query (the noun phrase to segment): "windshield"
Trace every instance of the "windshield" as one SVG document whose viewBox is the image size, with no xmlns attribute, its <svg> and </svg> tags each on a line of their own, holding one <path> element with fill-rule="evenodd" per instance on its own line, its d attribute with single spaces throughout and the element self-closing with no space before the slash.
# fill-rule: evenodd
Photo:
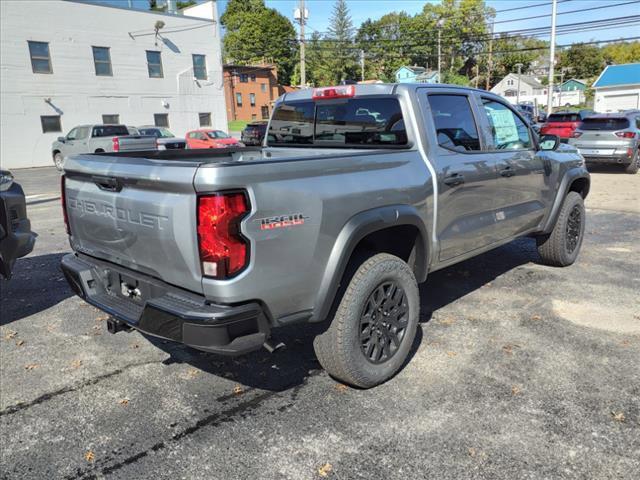
<svg viewBox="0 0 640 480">
<path fill-rule="evenodd" d="M 142 135 L 149 136 L 153 136 L 157 138 L 172 138 L 176 137 L 166 128 L 143 128 L 139 130 Z"/>
<path fill-rule="evenodd" d="M 353 98 L 319 102 L 306 100 L 279 104 L 274 111 L 270 126 L 268 140 L 268 145 L 297 145 L 338 146 L 342 145 L 357 146 L 387 146 L 406 145 L 408 141 L 402 114 L 398 100 L 391 97 L 373 97 L 371 98 Z"/>
<path fill-rule="evenodd" d="M 223 139 L 230 138 L 230 136 L 224 132 L 215 130 L 217 131 L 210 131 L 205 133 L 211 138 L 214 139 Z"/>
<path fill-rule="evenodd" d="M 580 127 L 583 130 L 619 130 L 629 128 L 629 120 L 623 117 L 614 118 L 588 118 L 583 121 Z"/>
<path fill-rule="evenodd" d="M 551 114 L 546 121 L 551 122 L 580 122 L 580 117 L 579 113 L 559 113 L 557 114 Z"/>
</svg>

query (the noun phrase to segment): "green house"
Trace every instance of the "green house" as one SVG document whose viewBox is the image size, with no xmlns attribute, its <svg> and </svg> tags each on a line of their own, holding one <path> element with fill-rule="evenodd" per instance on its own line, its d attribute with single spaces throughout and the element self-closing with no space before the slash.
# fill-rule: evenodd
<svg viewBox="0 0 640 480">
<path fill-rule="evenodd" d="M 562 83 L 561 87 L 561 91 L 565 92 L 572 91 L 582 91 L 586 90 L 587 84 L 587 80 L 577 79 L 571 78 Z"/>
</svg>

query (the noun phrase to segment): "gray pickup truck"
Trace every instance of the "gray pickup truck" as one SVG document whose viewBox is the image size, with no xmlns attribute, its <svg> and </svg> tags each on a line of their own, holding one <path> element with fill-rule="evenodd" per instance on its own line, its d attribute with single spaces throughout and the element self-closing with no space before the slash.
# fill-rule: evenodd
<svg viewBox="0 0 640 480">
<path fill-rule="evenodd" d="M 70 156 L 63 182 L 64 211 L 73 252 L 63 257 L 62 268 L 70 285 L 86 301 L 111 315 L 110 330 L 134 329 L 210 352 L 234 355 L 277 344 L 277 327 L 302 322 L 326 322 L 327 329 L 313 341 L 320 364 L 337 379 L 366 389 L 385 381 L 401 368 L 414 341 L 420 310 L 418 286 L 429 274 L 524 236 L 535 236 L 542 263 L 564 267 L 576 261 L 586 225 L 583 200 L 589 192 L 590 178 L 580 154 L 554 136 L 538 139 L 521 115 L 501 98 L 485 91 L 442 85 L 343 85 L 288 93 L 277 100 L 263 147 Z"/>
<path fill-rule="evenodd" d="M 75 127 L 64 137 L 59 137 L 52 145 L 52 158 L 57 169 L 62 171 L 65 158 L 74 154 L 110 152 L 157 150 L 156 138 L 152 136 L 132 135 L 127 126 L 111 124 L 96 124 L 94 125 L 83 125 Z"/>
</svg>

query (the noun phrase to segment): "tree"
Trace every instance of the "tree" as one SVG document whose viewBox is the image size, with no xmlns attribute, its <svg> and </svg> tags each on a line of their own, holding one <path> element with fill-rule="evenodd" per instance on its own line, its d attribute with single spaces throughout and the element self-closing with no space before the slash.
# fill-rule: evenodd
<svg viewBox="0 0 640 480">
<path fill-rule="evenodd" d="M 619 42 L 608 44 L 602 47 L 602 52 L 606 62 L 612 64 L 618 64 L 635 63 L 640 62 L 640 44 L 639 40 L 634 42 Z"/>
<path fill-rule="evenodd" d="M 167 7 L 166 4 L 162 5 L 158 5 L 158 0 L 149 0 L 149 10 L 156 11 L 160 11 L 165 12 Z M 177 0 L 176 5 L 177 9 L 180 10 L 186 8 L 190 6 L 196 5 L 197 2 L 194 0 L 189 0 L 183 1 Z"/>
<path fill-rule="evenodd" d="M 589 79 L 597 76 L 601 72 L 605 65 L 604 57 L 601 49 L 594 45 L 586 45 L 582 43 L 576 43 L 566 50 L 561 52 L 558 67 L 566 69 L 571 77 Z"/>
<path fill-rule="evenodd" d="M 265 7 L 264 0 L 230 0 L 224 13 L 221 18 L 221 22 L 226 31 L 223 41 L 224 58 L 227 63 L 232 63 L 248 65 L 261 62 L 272 62 L 278 66 L 279 80 L 283 83 L 288 83 L 297 59 L 297 46 L 295 42 L 296 31 L 290 21 L 274 9 Z"/>
<path fill-rule="evenodd" d="M 328 38 L 326 44 L 328 65 L 333 73 L 333 83 L 338 83 L 343 80 L 356 78 L 357 64 L 356 56 L 357 54 L 353 44 L 354 36 L 354 30 L 348 7 L 345 0 L 337 0 L 334 6 L 328 29 Z"/>
</svg>

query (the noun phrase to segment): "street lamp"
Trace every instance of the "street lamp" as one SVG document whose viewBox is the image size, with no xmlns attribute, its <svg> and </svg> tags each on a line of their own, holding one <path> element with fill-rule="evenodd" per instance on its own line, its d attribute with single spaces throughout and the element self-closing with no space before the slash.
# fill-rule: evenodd
<svg viewBox="0 0 640 480">
<path fill-rule="evenodd" d="M 441 34 L 442 28 L 444 24 L 444 18 L 443 20 L 442 18 L 437 21 L 436 26 L 438 29 L 438 83 L 442 83 L 441 74 Z"/>
<path fill-rule="evenodd" d="M 521 69 L 523 65 L 522 63 L 518 63 L 514 65 L 516 66 L 518 70 L 518 74 L 517 91 L 517 103 L 519 106 L 520 100 L 520 95 L 521 75 Z"/>
</svg>

